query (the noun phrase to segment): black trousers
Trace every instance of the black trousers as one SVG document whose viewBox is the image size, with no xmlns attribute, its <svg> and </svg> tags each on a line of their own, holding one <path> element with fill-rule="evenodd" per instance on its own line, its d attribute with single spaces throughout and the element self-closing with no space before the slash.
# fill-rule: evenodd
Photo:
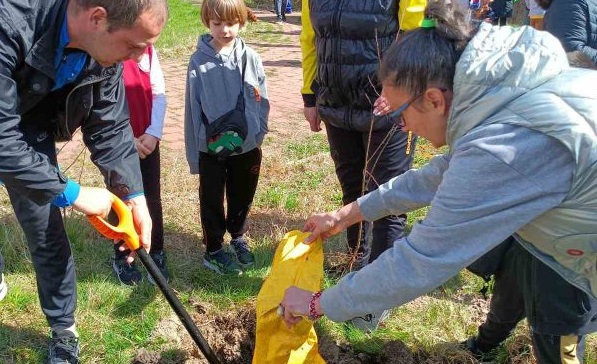
<svg viewBox="0 0 597 364">
<path fill-rule="evenodd" d="M 514 242 L 504 256 L 503 261 L 495 276 L 495 282 L 490 305 L 490 311 L 485 322 L 479 328 L 479 332 L 476 342 L 478 348 L 484 351 L 488 351 L 497 346 L 507 338 L 522 319 L 526 318 L 531 328 L 534 353 L 539 363 L 563 363 L 565 358 L 571 362 L 582 362 L 585 344 L 585 335 L 597 331 L 597 301 L 584 292 L 567 282 L 557 273 L 526 250 L 519 243 Z"/>
<path fill-rule="evenodd" d="M 63 329 L 72 326 L 75 322 L 74 314 L 77 300 L 75 266 L 70 245 L 59 208 L 50 204 L 38 205 L 22 194 L 7 186 L 6 186 L 14 212 L 25 234 L 36 275 L 38 294 L 42 310 L 51 328 L 56 329 Z M 57 166 L 57 160 L 54 140 L 50 133 L 43 131 L 27 130 L 24 137 L 29 140 L 30 146 L 40 153 L 46 155 L 52 165 Z"/>
<path fill-rule="evenodd" d="M 217 158 L 206 153 L 200 153 L 199 164 L 199 187 L 200 215 L 203 232 L 203 238 L 207 252 L 214 252 L 222 248 L 223 239 L 226 231 L 234 238 L 241 236 L 247 231 L 247 218 L 257 187 L 260 171 L 262 156 L 260 148 L 255 148 L 247 153 L 231 156 L 222 161 Z M 224 197 L 226 197 L 226 214 L 224 208 Z"/>
<path fill-rule="evenodd" d="M 163 249 L 164 245 L 164 236 L 163 213 L 161 195 L 160 175 L 161 171 L 160 162 L 160 149 L 158 143 L 154 151 L 144 159 L 140 159 L 140 166 L 144 190 L 144 194 L 146 199 L 149 213 L 152 220 L 151 247 L 150 252 L 156 252 Z M 130 252 L 120 252 L 118 248 L 120 244 L 115 244 L 115 256 L 119 258 L 123 257 Z"/>
<path fill-rule="evenodd" d="M 391 134 L 388 130 L 372 131 L 370 143 L 368 132 L 349 131 L 326 124 L 326 129 L 331 155 L 335 165 L 336 173 L 342 189 L 344 205 L 354 202 L 357 198 L 375 189 L 392 178 L 401 174 L 411 168 L 415 146 L 415 137 L 410 142 L 410 147 L 407 133 L 400 131 Z M 372 223 L 364 222 L 350 226 L 347 230 L 347 242 L 352 254 L 356 249 L 357 257 L 353 268 L 358 269 L 377 258 L 383 252 L 392 246 L 395 241 L 403 236 L 406 223 L 406 215 L 384 217 Z M 367 150 L 369 150 L 367 162 Z"/>
</svg>

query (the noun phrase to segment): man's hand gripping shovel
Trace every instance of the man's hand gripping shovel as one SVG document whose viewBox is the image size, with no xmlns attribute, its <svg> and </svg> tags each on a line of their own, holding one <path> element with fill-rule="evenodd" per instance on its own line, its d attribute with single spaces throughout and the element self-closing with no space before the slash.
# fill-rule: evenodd
<svg viewBox="0 0 597 364">
<path fill-rule="evenodd" d="M 180 301 L 170 288 L 167 282 L 147 252 L 140 246 L 139 237 L 134 227 L 132 212 L 124 202 L 117 197 L 113 196 L 112 208 L 118 216 L 119 222 L 117 226 L 112 225 L 102 218 L 98 216 L 87 216 L 91 224 L 104 236 L 109 239 L 118 240 L 123 240 L 129 249 L 135 253 L 154 280 L 172 308 L 176 313 L 190 335 L 210 364 L 219 364 L 220 362 L 212 350 L 207 342 L 203 337 L 187 312 L 182 305 Z"/>
</svg>

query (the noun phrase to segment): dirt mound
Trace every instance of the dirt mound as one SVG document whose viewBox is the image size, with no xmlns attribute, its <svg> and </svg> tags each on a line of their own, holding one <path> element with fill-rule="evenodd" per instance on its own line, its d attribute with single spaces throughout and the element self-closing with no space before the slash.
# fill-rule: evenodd
<svg viewBox="0 0 597 364">
<path fill-rule="evenodd" d="M 256 317 L 254 307 L 224 314 L 211 319 L 206 318 L 207 309 L 198 303 L 191 316 L 198 326 L 200 331 L 220 360 L 222 364 L 250 364 L 255 346 Z M 442 361 L 431 360 L 427 354 L 419 352 L 414 353 L 402 342 L 398 340 L 388 341 L 377 356 L 356 352 L 351 346 L 339 343 L 326 336 L 319 336 L 319 352 L 328 364 L 390 364 L 441 363 Z M 157 326 L 153 335 L 156 341 L 164 341 L 171 346 L 176 346 L 177 350 L 167 350 L 160 353 L 144 349 L 140 350 L 132 362 L 134 364 L 208 364 L 203 356 L 179 321 L 177 317 L 173 316 L 161 321 Z"/>
</svg>

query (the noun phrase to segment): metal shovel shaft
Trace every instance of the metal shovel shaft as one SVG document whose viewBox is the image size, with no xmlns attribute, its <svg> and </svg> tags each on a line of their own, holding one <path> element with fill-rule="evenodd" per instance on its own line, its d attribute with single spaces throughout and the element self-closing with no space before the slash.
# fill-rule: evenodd
<svg viewBox="0 0 597 364">
<path fill-rule="evenodd" d="M 180 301 L 169 286 L 166 280 L 157 267 L 153 260 L 145 250 L 141 248 L 136 251 L 136 254 L 163 294 L 168 302 L 179 318 L 194 341 L 210 364 L 220 364 L 219 360 L 207 342 L 203 337 L 194 323 L 187 311 L 185 310 Z"/>
<path fill-rule="evenodd" d="M 219 361 L 183 306 L 168 284 L 166 280 L 149 255 L 141 246 L 139 237 L 135 229 L 132 212 L 124 202 L 113 194 L 112 199 L 112 208 L 118 217 L 118 226 L 113 226 L 100 216 L 87 215 L 89 222 L 96 228 L 98 232 L 110 239 L 117 240 L 123 240 L 128 248 L 132 251 L 135 251 L 142 264 L 147 270 L 181 321 L 192 338 L 204 355 L 210 364 L 221 364 Z"/>
</svg>

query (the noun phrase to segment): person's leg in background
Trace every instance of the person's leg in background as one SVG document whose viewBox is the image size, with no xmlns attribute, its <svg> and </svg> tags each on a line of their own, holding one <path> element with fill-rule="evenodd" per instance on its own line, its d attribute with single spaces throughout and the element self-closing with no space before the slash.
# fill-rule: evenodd
<svg viewBox="0 0 597 364">
<path fill-rule="evenodd" d="M 158 143 L 152 153 L 140 160 L 140 167 L 142 175 L 143 185 L 149 213 L 152 220 L 152 227 L 150 255 L 164 277 L 167 281 L 169 278 L 169 273 L 166 266 L 166 256 L 164 250 L 164 235 L 163 214 L 160 177 L 161 172 L 160 155 L 160 144 Z M 155 283 L 150 275 L 147 276 L 150 283 Z"/>
<path fill-rule="evenodd" d="M 357 198 L 363 195 L 363 177 L 365 165 L 365 151 L 362 141 L 362 133 L 357 131 L 349 131 L 326 124 L 326 131 L 330 149 L 331 156 L 335 166 L 335 171 L 341 186 L 343 195 L 342 200 L 344 205 L 354 202 Z M 355 224 L 347 228 L 346 233 L 349 253 L 354 256 L 354 260 L 349 268 L 352 270 L 357 270 L 368 264 L 371 247 L 369 241 L 370 223 L 364 221 L 363 223 Z"/>
<path fill-rule="evenodd" d="M 563 336 L 546 334 L 532 333 L 533 351 L 538 363 L 545 364 L 557 364 L 564 363 L 568 364 L 583 363 L 586 341 L 585 335 L 565 335 Z"/>
<path fill-rule="evenodd" d="M 276 13 L 277 21 L 280 22 L 286 21 L 286 15 L 287 0 L 274 0 L 274 8 Z"/>
<path fill-rule="evenodd" d="M 199 187 L 200 217 L 203 233 L 203 241 L 206 247 L 203 264 L 208 268 L 220 274 L 229 274 L 238 275 L 242 273 L 240 267 L 232 257 L 223 247 L 223 240 L 226 229 L 226 221 L 224 207 L 224 194 L 226 182 L 227 160 L 222 161 L 217 158 L 206 153 L 200 153 L 199 164 Z"/>
<path fill-rule="evenodd" d="M 584 352 L 586 335 L 597 332 L 597 301 L 586 293 L 568 282 L 552 269 L 518 244 L 517 258 L 526 269 L 519 277 L 525 300 L 527 320 L 532 331 L 533 350 L 538 363 L 582 363 Z"/>
<path fill-rule="evenodd" d="M 398 130 L 388 130 L 372 131 L 369 143 L 369 133 L 362 133 L 362 141 L 363 149 L 369 148 L 366 179 L 367 183 L 367 189 L 365 193 L 375 190 L 378 186 L 403 173 L 411 168 L 415 149 L 416 138 L 408 133 Z M 371 248 L 369 263 L 375 260 L 379 255 L 392 246 L 395 241 L 403 236 L 407 218 L 406 213 L 398 216 L 393 215 L 385 217 L 373 222 Z"/>
<path fill-rule="evenodd" d="M 254 256 L 249 247 L 248 243 L 244 237 L 248 226 L 247 219 L 257 187 L 259 178 L 262 156 L 261 150 L 258 147 L 248 152 L 242 154 L 229 157 L 226 184 L 226 196 L 227 206 L 226 227 L 232 238 L 230 246 L 236 255 L 238 261 L 244 268 L 254 263 Z"/>
<path fill-rule="evenodd" d="M 518 324 L 525 316 L 525 308 L 523 295 L 518 284 L 518 276 L 516 257 L 517 250 L 513 245 L 520 245 L 511 238 L 510 243 L 506 241 L 500 244 L 510 244 L 502 257 L 489 256 L 488 253 L 479 259 L 475 264 L 486 258 L 491 260 L 487 264 L 494 265 L 497 258 L 497 271 L 487 273 L 494 276 L 494 282 L 490 305 L 490 310 L 484 323 L 479 326 L 477 335 L 470 338 L 464 343 L 467 349 L 480 359 L 489 359 L 493 357 L 492 351 L 503 343 L 511 334 Z"/>
<path fill-rule="evenodd" d="M 149 213 L 152 219 L 152 230 L 150 255 L 164 277 L 169 280 L 169 273 L 166 267 L 166 258 L 163 248 L 164 243 L 163 214 L 161 198 L 160 172 L 160 152 L 158 143 L 155 150 L 145 158 L 140 160 L 140 167 L 142 175 L 143 185 Z M 136 260 L 131 263 L 125 261 L 131 250 L 120 251 L 119 248 L 124 242 L 118 242 L 114 247 L 114 258 L 112 266 L 116 276 L 122 284 L 131 285 L 135 285 L 142 281 L 143 277 L 139 270 Z M 110 222 L 117 222 L 117 217 L 111 212 L 109 218 Z M 149 282 L 153 284 L 155 283 L 151 275 L 148 275 Z"/>
</svg>

